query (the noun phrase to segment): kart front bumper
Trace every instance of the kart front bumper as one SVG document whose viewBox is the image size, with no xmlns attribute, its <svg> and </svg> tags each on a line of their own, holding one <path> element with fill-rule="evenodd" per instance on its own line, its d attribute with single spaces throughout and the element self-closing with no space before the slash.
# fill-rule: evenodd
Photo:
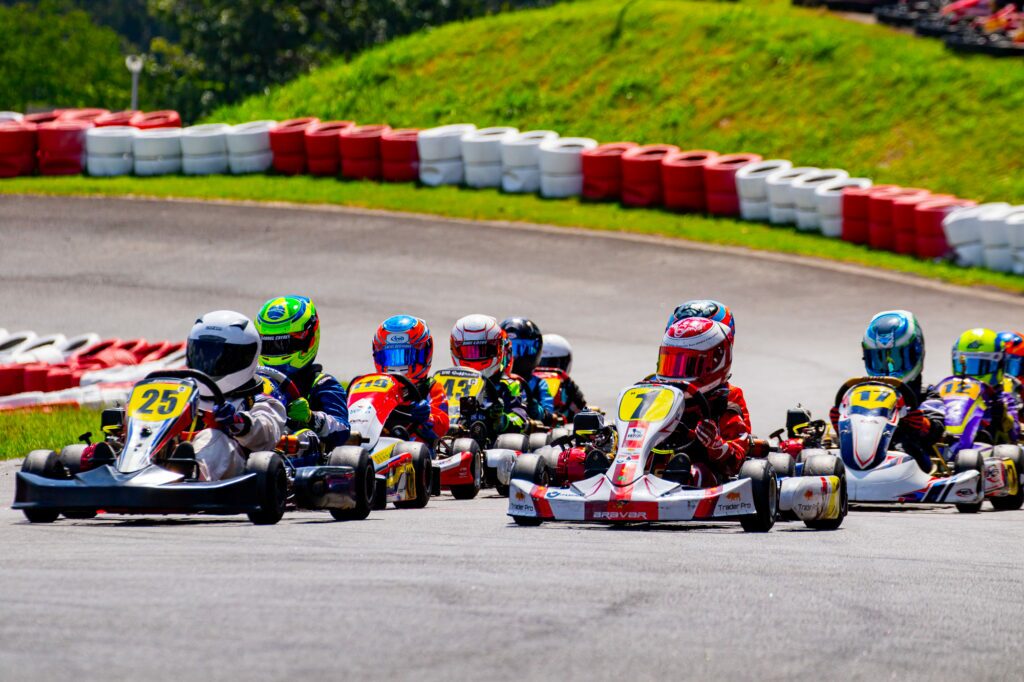
<svg viewBox="0 0 1024 682">
<path fill-rule="evenodd" d="M 448 488 L 452 486 L 473 484 L 475 480 L 473 469 L 473 453 L 469 452 L 456 453 L 449 457 L 434 459 L 433 465 L 440 470 L 440 484 L 442 488 Z"/>
</svg>

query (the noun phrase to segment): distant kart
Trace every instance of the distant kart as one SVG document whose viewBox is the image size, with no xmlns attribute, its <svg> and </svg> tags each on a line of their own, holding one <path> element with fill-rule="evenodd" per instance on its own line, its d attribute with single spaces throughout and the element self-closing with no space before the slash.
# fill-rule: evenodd
<svg viewBox="0 0 1024 682">
<path fill-rule="evenodd" d="M 745 531 L 766 532 L 774 526 L 779 509 L 796 513 L 803 520 L 813 522 L 839 519 L 845 480 L 842 476 L 812 476 L 787 478 L 781 484 L 767 459 L 749 459 L 743 463 L 738 476 L 712 488 L 697 488 L 678 481 L 690 479 L 689 461 L 678 455 L 668 462 L 662 477 L 649 473 L 653 460 L 652 449 L 672 433 L 682 417 L 686 398 L 677 387 L 642 383 L 626 389 L 619 397 L 617 413 L 618 450 L 609 467 L 603 472 L 564 487 L 553 487 L 545 461 L 535 453 L 519 456 L 512 473 L 508 513 L 518 525 L 538 525 L 545 521 L 563 521 L 612 523 L 686 521 L 738 521 Z M 704 415 L 710 412 L 706 401 L 698 391 L 693 396 Z"/>
<path fill-rule="evenodd" d="M 350 383 L 348 401 L 350 426 L 353 440 L 359 439 L 360 445 L 345 445 L 334 449 L 350 457 L 362 456 L 358 453 L 368 453 L 377 477 L 373 503 L 374 509 L 381 509 L 391 502 L 398 508 L 422 508 L 429 502 L 433 464 L 430 450 L 426 444 L 413 441 L 409 431 L 410 415 L 401 407 L 422 398 L 414 383 L 400 375 L 380 373 L 357 377 Z"/>
<path fill-rule="evenodd" d="M 294 467 L 281 452 L 253 452 L 248 456 L 243 475 L 220 481 L 198 481 L 199 467 L 190 440 L 200 426 L 199 384 L 209 389 L 217 406 L 226 400 L 216 384 L 207 375 L 191 370 L 166 370 L 152 373 L 132 389 L 126 412 L 118 409 L 104 411 L 104 426 L 109 436 L 88 454 L 87 445 L 69 445 L 59 454 L 45 449 L 30 452 L 16 478 L 15 509 L 21 509 L 29 521 L 36 523 L 54 522 L 60 514 L 70 518 L 92 518 L 100 511 L 125 514 L 246 514 L 254 524 L 275 524 L 288 508 L 328 510 L 338 520 L 365 518 L 369 513 L 374 477 L 368 458 L 334 453 L 318 466 Z"/>
</svg>

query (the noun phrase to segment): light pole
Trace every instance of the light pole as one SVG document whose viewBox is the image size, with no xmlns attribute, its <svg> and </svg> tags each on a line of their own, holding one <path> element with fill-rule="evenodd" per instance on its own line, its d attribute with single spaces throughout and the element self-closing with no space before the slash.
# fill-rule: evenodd
<svg viewBox="0 0 1024 682">
<path fill-rule="evenodd" d="M 139 76 L 143 67 L 144 60 L 142 56 L 130 55 L 125 58 L 125 65 L 131 74 L 132 80 L 131 99 L 130 110 L 138 110 L 138 90 Z"/>
</svg>

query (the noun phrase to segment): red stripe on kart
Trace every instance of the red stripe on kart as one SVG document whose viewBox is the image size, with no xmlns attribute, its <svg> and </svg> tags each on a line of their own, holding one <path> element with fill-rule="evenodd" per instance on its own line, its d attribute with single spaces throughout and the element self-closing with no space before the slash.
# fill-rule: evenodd
<svg viewBox="0 0 1024 682">
<path fill-rule="evenodd" d="M 543 486 L 534 486 L 531 492 L 531 496 L 534 502 L 535 508 L 539 517 L 544 518 L 553 518 L 553 514 L 548 499 L 545 497 L 549 487 Z"/>
<path fill-rule="evenodd" d="M 717 501 L 722 491 L 722 486 L 718 486 L 704 490 L 705 497 L 699 502 L 693 518 L 695 519 L 712 518 Z"/>
</svg>

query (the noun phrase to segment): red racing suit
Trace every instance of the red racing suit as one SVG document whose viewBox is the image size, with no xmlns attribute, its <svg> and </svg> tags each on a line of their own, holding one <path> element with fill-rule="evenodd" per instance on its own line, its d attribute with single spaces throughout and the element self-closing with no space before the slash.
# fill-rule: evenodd
<svg viewBox="0 0 1024 682">
<path fill-rule="evenodd" d="M 411 433 L 414 440 L 425 443 L 432 447 L 435 441 L 447 434 L 450 421 L 447 396 L 442 385 L 432 377 L 420 381 L 417 385 L 421 395 L 430 403 L 430 418 L 424 423 L 412 426 Z"/>
</svg>

